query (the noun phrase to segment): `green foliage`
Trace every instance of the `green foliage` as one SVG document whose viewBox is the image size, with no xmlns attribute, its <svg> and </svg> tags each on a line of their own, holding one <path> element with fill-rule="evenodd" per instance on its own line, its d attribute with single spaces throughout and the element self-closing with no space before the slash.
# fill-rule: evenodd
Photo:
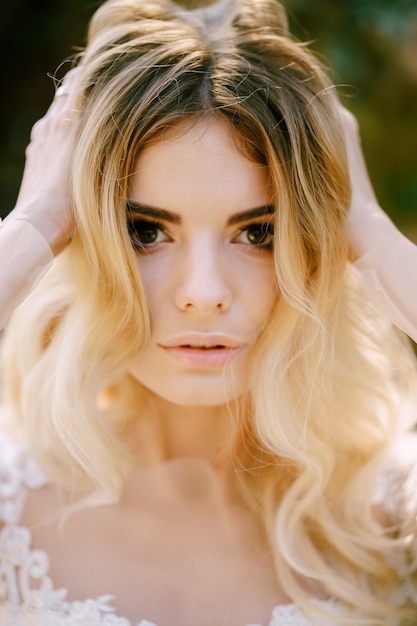
<svg viewBox="0 0 417 626">
<path fill-rule="evenodd" d="M 347 0 L 343 1 L 325 0 L 287 0 L 286 4 L 289 14 L 292 31 L 298 39 L 310 41 L 312 47 L 331 68 L 332 79 L 339 86 L 338 91 L 343 104 L 355 113 L 361 126 L 364 149 L 369 169 L 381 204 L 394 219 L 405 226 L 417 221 L 417 5 L 414 0 Z"/>
<path fill-rule="evenodd" d="M 328 66 L 343 103 L 355 113 L 361 125 L 364 149 L 372 179 L 382 206 L 402 225 L 417 221 L 417 6 L 414 0 L 284 0 L 289 16 L 292 31 L 298 39 L 309 41 L 311 47 Z M 53 94 L 52 80 L 47 77 L 79 46 L 83 45 L 88 19 L 100 2 L 95 0 L 15 0 L 6 4 L 0 18 L 0 44 L 2 48 L 2 97 L 0 101 L 0 126 L 2 141 L 0 152 L 0 184 L 2 199 L 0 214 L 6 214 L 14 205 L 23 168 L 24 149 L 28 141 L 31 126 L 44 112 Z"/>
</svg>

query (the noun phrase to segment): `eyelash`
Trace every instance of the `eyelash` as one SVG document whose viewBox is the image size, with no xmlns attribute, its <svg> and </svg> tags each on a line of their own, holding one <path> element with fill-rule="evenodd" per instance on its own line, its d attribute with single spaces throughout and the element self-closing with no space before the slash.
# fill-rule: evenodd
<svg viewBox="0 0 417 626">
<path fill-rule="evenodd" d="M 273 244 L 274 226 L 269 222 L 260 222 L 247 225 L 239 230 L 238 235 L 234 237 L 234 241 L 248 246 L 256 250 L 272 250 Z M 140 239 L 139 233 L 141 229 L 155 232 L 159 231 L 168 237 L 166 231 L 165 225 L 157 221 L 144 219 L 136 219 L 132 218 L 128 220 L 128 231 L 133 247 L 138 251 L 143 251 L 151 248 L 163 242 L 154 241 L 144 242 Z M 260 236 L 260 243 L 236 241 L 243 233 L 247 233 L 251 230 L 257 229 Z M 156 235 L 156 240 L 159 235 Z M 143 231 L 142 238 L 143 240 Z"/>
<path fill-rule="evenodd" d="M 245 242 L 246 244 L 255 249 L 266 250 L 271 250 L 273 246 L 274 226 L 269 222 L 262 222 L 258 223 L 253 223 L 241 229 L 239 235 L 245 233 L 249 233 L 250 230 L 254 231 L 258 230 L 258 235 L 260 235 L 260 242 L 256 243 L 250 242 Z"/>
<path fill-rule="evenodd" d="M 139 219 L 132 218 L 128 220 L 128 230 L 129 234 L 132 244 L 135 249 L 140 251 L 149 248 L 158 244 L 160 242 L 151 242 L 145 243 L 139 239 L 138 232 L 141 226 L 144 231 L 146 229 L 156 231 L 160 231 L 166 235 L 166 230 L 163 224 L 159 222 L 151 220 Z"/>
</svg>

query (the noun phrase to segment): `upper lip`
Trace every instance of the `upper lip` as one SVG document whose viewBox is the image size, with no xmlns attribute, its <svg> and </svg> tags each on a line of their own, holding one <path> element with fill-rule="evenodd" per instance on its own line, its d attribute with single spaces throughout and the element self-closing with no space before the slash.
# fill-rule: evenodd
<svg viewBox="0 0 417 626">
<path fill-rule="evenodd" d="M 198 348 L 211 348 L 219 346 L 219 347 L 236 348 L 240 347 L 244 342 L 230 335 L 221 333 L 200 333 L 194 332 L 176 336 L 160 343 L 161 346 L 166 348 L 175 347 L 181 347 L 188 346 Z"/>
</svg>

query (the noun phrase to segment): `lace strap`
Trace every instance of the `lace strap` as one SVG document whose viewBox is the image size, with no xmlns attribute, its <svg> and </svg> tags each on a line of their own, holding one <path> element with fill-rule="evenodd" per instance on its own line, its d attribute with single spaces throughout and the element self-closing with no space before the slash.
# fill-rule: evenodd
<svg viewBox="0 0 417 626">
<path fill-rule="evenodd" d="M 14 439 L 8 433 L 0 432 L 0 521 L 7 525 L 16 525 L 20 522 L 26 501 L 28 489 L 36 489 L 48 483 L 46 478 L 37 465 L 27 452 L 21 443 Z"/>
</svg>

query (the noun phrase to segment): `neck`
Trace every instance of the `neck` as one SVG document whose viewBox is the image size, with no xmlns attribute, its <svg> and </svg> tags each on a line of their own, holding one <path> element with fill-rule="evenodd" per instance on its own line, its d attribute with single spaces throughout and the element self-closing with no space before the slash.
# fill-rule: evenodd
<svg viewBox="0 0 417 626">
<path fill-rule="evenodd" d="M 195 457 L 206 460 L 218 469 L 232 464 L 232 451 L 236 446 L 236 425 L 239 409 L 238 400 L 222 406 L 181 406 L 172 403 L 144 388 L 134 381 L 129 380 L 130 392 L 126 394 L 124 389 L 120 394 L 129 404 L 129 413 L 127 422 L 119 430 L 140 465 L 146 465 L 176 458 Z"/>
<path fill-rule="evenodd" d="M 241 408 L 239 401 L 220 406 L 181 406 L 173 404 L 145 389 L 133 379 L 129 379 L 114 390 L 116 395 L 109 397 L 111 409 L 109 418 L 115 414 L 124 415 L 123 424 L 116 426 L 120 435 L 137 461 L 137 469 L 154 466 L 173 459 L 200 459 L 207 462 L 214 471 L 223 491 L 233 500 L 240 501 L 241 480 L 236 472 L 236 462 L 237 454 L 241 447 L 239 432 L 236 426 Z M 125 498 L 134 499 L 136 478 L 135 470 L 125 489 Z"/>
</svg>

